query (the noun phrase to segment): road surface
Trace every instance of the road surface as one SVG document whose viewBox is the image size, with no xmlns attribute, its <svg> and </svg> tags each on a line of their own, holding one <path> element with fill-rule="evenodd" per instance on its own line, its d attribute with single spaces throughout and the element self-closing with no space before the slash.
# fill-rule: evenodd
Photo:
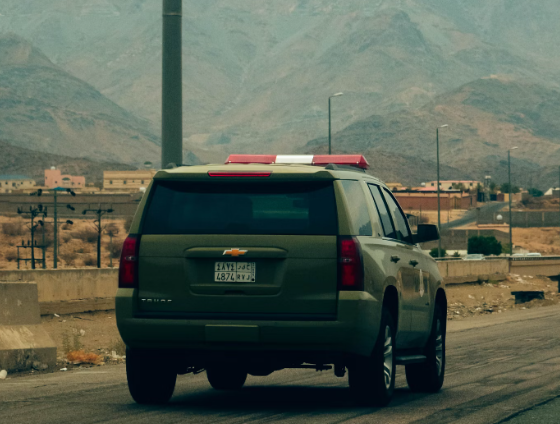
<svg viewBox="0 0 560 424">
<path fill-rule="evenodd" d="M 42 375 L 33 375 L 0 381 L 0 423 L 57 423 L 216 423 L 319 423 L 382 423 L 386 424 L 417 423 L 445 423 L 482 424 L 503 422 L 511 416 L 514 424 L 540 413 L 553 418 L 560 393 L 560 340 L 557 335 L 560 324 L 560 307 L 549 307 L 449 322 L 447 378 L 443 390 L 436 395 L 416 394 L 408 390 L 402 371 L 398 374 L 396 395 L 390 406 L 383 409 L 355 407 L 347 386 L 347 380 L 334 377 L 331 372 L 320 373 L 307 370 L 289 370 L 278 372 L 268 377 L 249 377 L 247 385 L 240 391 L 232 393 L 218 392 L 211 389 L 204 374 L 179 377 L 176 391 L 170 405 L 153 407 L 135 405 L 128 394 L 124 366 L 108 366 Z M 165 361 L 166 357 L 154 357 L 152 362 L 146 365 L 146 373 L 158 372 L 158 363 Z"/>
<path fill-rule="evenodd" d="M 470 210 L 461 218 L 441 225 L 442 230 L 445 229 L 449 229 L 464 226 L 477 221 L 477 217 L 479 213 L 483 215 L 492 217 L 494 213 L 499 211 L 506 206 L 506 203 L 498 202 L 493 202 L 484 205 L 480 207 L 480 212 L 476 208 Z"/>
</svg>

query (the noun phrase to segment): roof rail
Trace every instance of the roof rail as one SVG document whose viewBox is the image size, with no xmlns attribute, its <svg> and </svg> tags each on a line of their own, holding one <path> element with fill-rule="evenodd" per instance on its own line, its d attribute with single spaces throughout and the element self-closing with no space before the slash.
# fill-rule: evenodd
<svg viewBox="0 0 560 424">
<path fill-rule="evenodd" d="M 347 165 L 341 165 L 330 163 L 325 166 L 325 169 L 329 170 L 350 171 L 362 173 L 366 173 L 366 169 L 356 168 L 355 166 Z"/>
<path fill-rule="evenodd" d="M 181 164 L 170 163 L 163 168 L 165 170 L 169 170 L 174 169 L 180 167 L 187 166 L 191 166 L 193 165 Z"/>
</svg>

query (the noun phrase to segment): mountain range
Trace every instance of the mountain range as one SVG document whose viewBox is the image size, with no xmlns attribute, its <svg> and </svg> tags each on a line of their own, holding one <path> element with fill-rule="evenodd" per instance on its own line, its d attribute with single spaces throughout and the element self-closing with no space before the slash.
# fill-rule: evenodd
<svg viewBox="0 0 560 424">
<path fill-rule="evenodd" d="M 405 183 L 416 183 L 433 173 L 435 126 L 446 122 L 451 126 L 442 133 L 442 159 L 451 173 L 480 179 L 488 170 L 502 180 L 507 147 L 517 143 L 520 148 L 514 151 L 512 165 L 538 177 L 540 169 L 553 166 L 557 158 L 555 129 L 552 111 L 560 81 L 560 57 L 556 52 L 560 39 L 560 3 L 556 0 L 455 0 L 281 0 L 267 3 L 259 0 L 184 0 L 184 149 L 198 161 L 220 161 L 234 152 L 285 153 L 316 150 L 327 133 L 327 96 L 342 91 L 345 96 L 333 99 L 333 129 L 342 151 L 365 151 L 371 162 L 374 156 L 410 165 L 405 176 L 385 166 L 387 179 L 402 178 Z M 106 115 L 119 117 L 140 139 L 126 138 L 131 132 L 123 130 L 117 150 L 101 143 L 98 153 L 63 147 L 62 151 L 96 159 L 138 163 L 157 153 L 160 118 L 161 58 L 161 2 L 136 0 L 4 0 L 0 6 L 0 33 L 12 32 L 32 42 L 59 70 L 77 79 L 106 98 L 114 108 Z M 12 143 L 40 150 L 43 141 L 15 139 L 13 133 L 0 135 Z"/>
</svg>

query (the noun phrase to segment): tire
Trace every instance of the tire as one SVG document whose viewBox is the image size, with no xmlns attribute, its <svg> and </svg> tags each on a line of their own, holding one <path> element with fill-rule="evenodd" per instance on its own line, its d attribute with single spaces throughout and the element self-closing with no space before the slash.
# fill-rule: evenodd
<svg viewBox="0 0 560 424">
<path fill-rule="evenodd" d="M 424 350 L 424 354 L 427 359 L 425 363 L 407 365 L 405 368 L 407 381 L 410 389 L 415 392 L 421 392 L 434 393 L 439 391 L 443 384 L 445 372 L 445 350 L 446 328 L 446 315 L 439 305 L 435 305 L 434 316 L 430 337 Z"/>
<path fill-rule="evenodd" d="M 176 382 L 177 374 L 175 370 L 170 366 L 158 366 L 153 372 L 150 368 L 148 364 L 154 360 L 154 354 L 141 350 L 127 348 L 126 359 L 126 368 L 129 391 L 135 402 L 139 404 L 165 404 L 170 400 L 173 394 Z"/>
<path fill-rule="evenodd" d="M 235 368 L 234 364 L 229 366 L 212 366 L 207 368 L 206 372 L 209 383 L 215 390 L 238 390 L 242 388 L 246 381 L 248 375 L 246 371 Z"/>
<path fill-rule="evenodd" d="M 349 367 L 349 384 L 354 397 L 360 405 L 384 407 L 388 405 L 393 395 L 395 383 L 396 360 L 395 353 L 395 342 L 396 328 L 393 318 L 387 308 L 383 307 L 380 329 L 376 344 L 370 357 L 361 357 L 356 359 Z"/>
</svg>

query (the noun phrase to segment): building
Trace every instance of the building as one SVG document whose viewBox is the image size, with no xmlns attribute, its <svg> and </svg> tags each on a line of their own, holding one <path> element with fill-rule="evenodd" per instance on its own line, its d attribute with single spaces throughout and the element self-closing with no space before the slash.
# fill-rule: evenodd
<svg viewBox="0 0 560 424">
<path fill-rule="evenodd" d="M 385 183 L 386 186 L 392 191 L 396 191 L 405 189 L 401 183 Z"/>
<path fill-rule="evenodd" d="M 55 167 L 51 167 L 51 169 L 45 171 L 45 187 L 50 188 L 56 188 L 58 187 L 76 189 L 81 189 L 86 187 L 86 181 L 84 176 L 63 175 L 60 170 Z"/>
<path fill-rule="evenodd" d="M 0 175 L 0 193 L 10 193 L 16 190 L 30 189 L 36 186 L 36 182 L 32 179 L 28 177 L 20 175 Z"/>
<path fill-rule="evenodd" d="M 103 191 L 124 192 L 137 192 L 147 188 L 157 171 L 153 169 L 145 169 L 147 170 L 125 171 L 104 171 L 103 184 Z"/>
<path fill-rule="evenodd" d="M 477 188 L 479 184 L 482 185 L 482 183 L 478 181 L 470 180 L 446 180 L 444 181 L 440 180 L 440 191 L 457 190 L 459 186 L 463 186 L 465 190 L 473 190 Z M 432 189 L 437 191 L 437 181 L 430 181 L 423 184 L 426 189 Z"/>
<path fill-rule="evenodd" d="M 430 191 L 406 191 L 398 191 L 393 193 L 404 211 L 412 210 L 419 211 L 438 210 L 437 193 Z M 448 191 L 440 193 L 440 205 L 441 210 L 461 209 L 466 210 L 477 206 L 477 201 L 476 196 L 468 193 L 456 190 L 454 191 Z"/>
</svg>

